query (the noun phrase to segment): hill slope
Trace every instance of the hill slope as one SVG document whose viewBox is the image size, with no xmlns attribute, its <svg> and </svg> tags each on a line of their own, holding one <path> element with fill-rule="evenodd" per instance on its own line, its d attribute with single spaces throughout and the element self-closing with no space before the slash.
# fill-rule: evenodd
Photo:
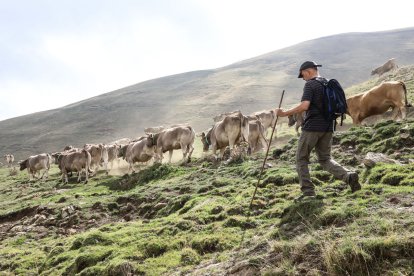
<svg viewBox="0 0 414 276">
<path fill-rule="evenodd" d="M 135 137 L 141 135 L 143 128 L 150 126 L 165 125 L 188 122 L 199 132 L 212 124 L 211 118 L 218 113 L 239 109 L 246 113 L 264 109 L 274 108 L 277 104 L 283 89 L 287 92 L 284 104 L 288 105 L 298 101 L 303 87 L 303 81 L 297 78 L 298 65 L 305 60 L 314 60 L 324 65 L 322 72 L 325 76 L 338 78 L 346 88 L 369 78 L 371 70 L 385 62 L 388 58 L 395 57 L 399 65 L 414 64 L 414 28 L 372 33 L 352 33 L 337 35 L 315 39 L 218 69 L 190 72 L 147 81 L 53 110 L 41 112 L 11 119 L 0 122 L 0 153 L 15 153 L 18 159 L 37 153 L 61 150 L 64 145 L 71 144 L 81 146 L 85 143 L 100 142 L 108 142 L 124 137 Z"/>
<path fill-rule="evenodd" d="M 74 176 L 69 184 L 62 185 L 55 167 L 50 179 L 42 183 L 28 183 L 26 173 L 9 177 L 6 168 L 0 170 L 0 271 L 7 274 L 28 275 L 231 275 L 249 274 L 288 275 L 409 275 L 414 274 L 414 187 L 413 162 L 414 120 L 402 123 L 384 122 L 371 128 L 357 127 L 345 132 L 335 134 L 333 156 L 342 164 L 359 171 L 363 186 L 362 190 L 352 194 L 343 184 L 321 169 L 312 156 L 311 177 L 317 187 L 318 199 L 295 203 L 293 199 L 300 194 L 298 180 L 293 161 L 297 140 L 293 139 L 281 149 L 273 151 L 272 167 L 266 170 L 255 200 L 251 217 L 247 220 L 247 210 L 262 161 L 262 155 L 240 163 L 216 164 L 206 159 L 199 159 L 187 165 L 154 165 L 130 176 L 110 177 L 99 174 L 87 184 L 76 184 Z M 368 150 L 390 154 L 404 164 L 380 164 L 369 170 L 359 164 Z M 239 248 L 243 236 L 243 245 Z"/>
</svg>

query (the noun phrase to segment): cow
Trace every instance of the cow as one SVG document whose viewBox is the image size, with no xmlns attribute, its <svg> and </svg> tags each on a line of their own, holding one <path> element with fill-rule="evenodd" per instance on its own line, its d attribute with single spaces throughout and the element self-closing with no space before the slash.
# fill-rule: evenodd
<svg viewBox="0 0 414 276">
<path fill-rule="evenodd" d="M 36 179 L 36 175 L 39 171 L 39 176 L 41 170 L 44 169 L 42 176 L 39 178 L 43 179 L 46 173 L 46 178 L 48 178 L 48 172 L 50 168 L 51 162 L 52 164 L 52 159 L 51 155 L 47 153 L 42 153 L 44 154 L 40 154 L 32 156 L 31 156 L 27 159 L 19 163 L 20 167 L 20 171 L 27 169 L 29 177 L 30 182 L 31 178 Z"/>
<path fill-rule="evenodd" d="M 5 157 L 4 158 L 7 165 L 7 167 L 12 167 L 14 160 L 14 156 L 11 154 L 7 154 L 3 156 Z"/>
<path fill-rule="evenodd" d="M 156 127 L 148 127 L 144 129 L 144 133 L 148 135 L 149 134 L 154 134 L 162 132 L 162 131 L 166 129 L 165 128 L 164 126 L 160 126 Z"/>
<path fill-rule="evenodd" d="M 288 116 L 288 121 L 289 119 L 288 126 L 290 127 L 294 125 L 295 125 L 295 129 L 297 136 L 301 135 L 299 133 L 299 128 L 303 125 L 305 116 L 305 112 L 300 112 L 302 113 L 297 113 Z"/>
<path fill-rule="evenodd" d="M 277 119 L 278 126 L 280 126 L 283 124 L 281 123 L 286 123 L 286 119 L 283 117 L 277 117 L 276 112 L 276 110 L 265 110 L 263 111 L 259 111 L 254 113 L 253 115 L 259 118 L 261 121 L 265 129 L 265 137 L 267 137 L 269 129 L 272 129 L 274 126 Z"/>
<path fill-rule="evenodd" d="M 392 70 L 398 67 L 395 61 L 395 58 L 390 58 L 386 63 L 379 67 L 373 70 L 372 69 L 371 75 L 373 75 L 377 74 L 380 76 L 387 72 Z"/>
<path fill-rule="evenodd" d="M 347 114 L 351 116 L 353 123 L 359 125 L 366 118 L 370 116 L 377 115 L 385 113 L 388 109 L 392 108 L 393 112 L 393 118 L 395 121 L 400 114 L 401 119 L 406 119 L 406 107 L 412 106 L 408 102 L 406 93 L 407 93 L 405 84 L 401 81 L 387 81 L 389 82 L 384 82 L 379 85 L 372 88 L 369 91 L 352 96 L 347 99 L 347 106 L 348 104 Z"/>
<path fill-rule="evenodd" d="M 149 136 L 139 141 L 133 142 L 127 145 L 122 146 L 119 151 L 119 156 L 121 157 L 129 163 L 129 167 L 128 174 L 130 171 L 135 172 L 133 169 L 133 164 L 137 162 L 147 162 L 152 159 L 155 154 L 155 146 L 154 141 L 153 134 L 150 134 Z"/>
<path fill-rule="evenodd" d="M 121 145 L 113 144 L 115 145 L 105 145 L 106 150 L 107 154 L 107 158 L 106 162 L 111 164 L 111 167 L 106 173 L 108 174 L 109 170 L 111 170 L 113 167 L 113 163 L 116 159 L 118 162 L 118 168 L 119 166 L 119 158 L 118 160 L 119 151 L 121 147 Z M 106 157 L 102 156 L 101 160 L 101 164 L 105 162 L 104 158 Z"/>
<path fill-rule="evenodd" d="M 208 150 L 211 145 L 213 154 L 217 159 L 218 157 L 222 158 L 224 151 L 227 146 L 230 146 L 230 150 L 233 151 L 237 142 L 243 141 L 248 141 L 249 133 L 249 123 L 248 118 L 241 113 L 240 111 L 235 114 L 226 116 L 221 120 L 223 121 L 216 122 L 214 126 L 206 132 L 202 132 L 201 136 L 201 140 L 203 144 L 203 152 L 209 151 Z M 220 150 L 220 156 L 215 155 L 217 150 Z"/>
<path fill-rule="evenodd" d="M 193 145 L 195 137 L 195 133 L 194 129 L 190 126 L 177 126 L 179 127 L 170 128 L 152 136 L 153 143 L 156 147 L 156 161 L 162 162 L 163 157 L 163 153 L 169 151 L 169 163 L 171 163 L 172 153 L 173 155 L 173 150 L 181 149 L 183 154 L 183 161 L 187 158 L 187 162 L 191 162 L 191 156 L 194 149 Z"/>
<path fill-rule="evenodd" d="M 267 149 L 267 145 L 268 143 L 265 137 L 265 129 L 261 121 L 256 119 L 257 120 L 249 120 L 249 128 L 248 143 L 250 147 L 251 152 L 253 153 L 258 151 L 259 149 L 259 140 L 265 152 Z"/>
<path fill-rule="evenodd" d="M 62 173 L 62 182 L 68 183 L 68 172 L 78 172 L 78 178 L 77 180 L 79 184 L 81 181 L 81 176 L 83 169 L 85 172 L 85 185 L 88 181 L 88 174 L 90 173 L 91 155 L 86 149 L 82 149 L 81 151 L 77 151 L 68 153 L 61 153 L 56 156 L 56 162 L 58 166 Z"/>
<path fill-rule="evenodd" d="M 90 154 L 91 156 L 91 162 L 90 167 L 93 172 L 94 170 L 94 175 L 96 174 L 98 170 L 101 163 L 101 159 L 105 160 L 104 161 L 104 168 L 106 172 L 107 173 L 108 173 L 107 168 L 108 159 L 108 155 L 107 150 L 103 144 L 85 144 L 84 147 Z"/>
</svg>

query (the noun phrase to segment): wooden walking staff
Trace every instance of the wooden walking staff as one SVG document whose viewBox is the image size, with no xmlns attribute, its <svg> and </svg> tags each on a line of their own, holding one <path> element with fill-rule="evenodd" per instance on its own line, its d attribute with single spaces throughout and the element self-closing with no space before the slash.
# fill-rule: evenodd
<svg viewBox="0 0 414 276">
<path fill-rule="evenodd" d="M 278 117 L 280 116 L 276 115 L 276 119 L 272 129 L 271 136 L 268 144 L 266 153 L 263 162 L 260 173 L 258 177 L 258 181 L 257 181 L 253 195 L 251 199 L 248 211 L 247 218 L 247 222 L 249 221 L 251 213 L 251 209 L 253 202 L 255 196 L 259 185 L 261 180 L 261 179 L 268 156 L 268 155 L 273 137 L 276 125 L 277 125 Z M 283 89 L 279 105 L 279 110 L 281 107 L 285 91 Z M 245 233 L 245 231 L 244 230 L 242 237 L 239 248 L 241 249 L 242 244 L 244 239 Z"/>
</svg>

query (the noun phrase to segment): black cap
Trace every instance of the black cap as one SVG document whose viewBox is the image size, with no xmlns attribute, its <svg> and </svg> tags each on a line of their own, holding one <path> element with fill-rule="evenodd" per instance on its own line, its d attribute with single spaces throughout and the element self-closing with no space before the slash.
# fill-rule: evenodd
<svg viewBox="0 0 414 276">
<path fill-rule="evenodd" d="M 305 62 L 300 66 L 298 78 L 302 78 L 303 77 L 301 71 L 307 69 L 312 68 L 321 67 L 323 66 L 315 63 L 316 62 L 311 61 L 307 61 Z"/>
</svg>

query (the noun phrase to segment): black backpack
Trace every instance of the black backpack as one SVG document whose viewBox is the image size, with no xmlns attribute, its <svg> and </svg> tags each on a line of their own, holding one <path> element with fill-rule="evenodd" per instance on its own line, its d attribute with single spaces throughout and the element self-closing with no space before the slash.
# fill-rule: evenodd
<svg viewBox="0 0 414 276">
<path fill-rule="evenodd" d="M 341 121 L 340 125 L 342 126 L 346 111 L 347 111 L 347 104 L 345 95 L 344 91 L 339 83 L 336 79 L 332 79 L 328 80 L 320 77 L 315 79 L 324 86 L 323 103 L 321 112 L 326 121 L 334 121 L 334 131 L 336 128 L 337 123 L 336 119 L 341 116 Z"/>
</svg>

